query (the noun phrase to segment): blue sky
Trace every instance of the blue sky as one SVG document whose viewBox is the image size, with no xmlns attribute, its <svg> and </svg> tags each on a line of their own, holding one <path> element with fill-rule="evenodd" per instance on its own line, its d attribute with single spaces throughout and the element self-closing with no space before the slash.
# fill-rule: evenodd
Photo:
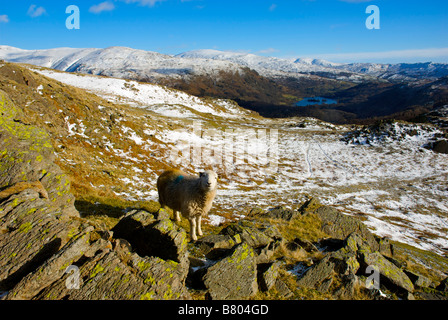
<svg viewBox="0 0 448 320">
<path fill-rule="evenodd" d="M 32 0 L 8 1 L 2 0 L 0 7 L 0 44 L 13 46 L 25 49 L 40 49 L 60 47 L 101 48 L 112 46 L 124 46 L 169 54 L 174 54 L 197 49 L 214 49 L 228 51 L 238 51 L 283 58 L 302 57 L 322 58 L 338 62 L 412 62 L 425 61 L 448 62 L 448 0 L 409 1 L 397 0 L 260 0 L 253 1 L 237 0 L 87 0 L 83 1 L 69 0 Z M 80 30 L 68 30 L 65 25 L 67 17 L 66 7 L 73 4 L 80 8 Z M 380 29 L 368 30 L 365 24 L 367 18 L 366 7 L 375 4 L 380 10 Z"/>
</svg>

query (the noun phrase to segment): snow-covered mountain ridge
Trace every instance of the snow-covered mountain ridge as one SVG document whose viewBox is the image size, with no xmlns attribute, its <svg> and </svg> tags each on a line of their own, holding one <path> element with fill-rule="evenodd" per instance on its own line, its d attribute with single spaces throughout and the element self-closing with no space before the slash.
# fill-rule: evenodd
<svg viewBox="0 0 448 320">
<path fill-rule="evenodd" d="M 123 47 L 111 47 L 104 49 L 79 49 L 65 48 L 42 50 L 24 50 L 6 46 L 0 46 L 0 58 L 10 62 L 23 63 L 27 63 L 39 66 L 55 69 L 62 71 L 101 75 L 128 79 L 151 80 L 166 77 L 181 77 L 190 74 L 201 74 L 205 73 L 212 74 L 218 70 L 240 70 L 241 66 L 225 61 L 215 61 L 206 63 L 200 59 L 194 61 L 182 59 L 154 52 L 139 50 Z"/>
<path fill-rule="evenodd" d="M 433 79 L 448 75 L 448 64 L 435 63 L 395 64 L 355 63 L 347 64 L 335 63 L 319 59 L 300 58 L 296 59 L 285 59 L 260 56 L 248 53 L 232 52 L 213 50 L 208 49 L 189 51 L 172 56 L 154 52 L 122 47 L 111 47 L 103 49 L 93 48 L 82 49 L 68 48 L 61 48 L 41 50 L 25 50 L 7 46 L 0 46 L 0 59 L 12 62 L 32 64 L 64 71 L 86 73 L 131 79 L 150 80 L 166 77 L 183 77 L 193 74 L 217 74 L 220 70 L 231 71 L 240 71 L 245 67 L 255 70 L 260 74 L 267 77 L 301 77 L 313 74 L 333 79 L 357 82 L 374 78 L 397 80 L 412 80 L 426 78 Z"/>
</svg>

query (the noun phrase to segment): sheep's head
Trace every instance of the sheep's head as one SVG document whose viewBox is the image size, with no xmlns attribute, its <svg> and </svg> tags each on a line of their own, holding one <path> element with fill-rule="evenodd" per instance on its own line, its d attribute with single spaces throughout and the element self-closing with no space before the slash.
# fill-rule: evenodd
<svg viewBox="0 0 448 320">
<path fill-rule="evenodd" d="M 216 189 L 217 185 L 217 181 L 218 177 L 216 173 L 210 170 L 206 170 L 208 171 L 202 172 L 200 174 L 200 184 L 203 190 L 212 190 Z"/>
</svg>

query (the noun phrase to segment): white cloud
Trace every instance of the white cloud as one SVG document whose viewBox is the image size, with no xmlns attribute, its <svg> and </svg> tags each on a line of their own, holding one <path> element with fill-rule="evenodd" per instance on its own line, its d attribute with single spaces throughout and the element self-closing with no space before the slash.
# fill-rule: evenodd
<svg viewBox="0 0 448 320">
<path fill-rule="evenodd" d="M 141 5 L 142 6 L 146 6 L 153 7 L 156 3 L 165 1 L 167 0 L 121 0 L 128 4 L 133 3 L 137 3 Z"/>
<path fill-rule="evenodd" d="M 7 23 L 9 22 L 9 18 L 8 15 L 0 15 L 0 23 Z"/>
<path fill-rule="evenodd" d="M 93 13 L 98 14 L 105 11 L 111 11 L 115 9 L 115 5 L 109 1 L 105 1 L 105 2 L 100 3 L 91 7 L 90 6 L 89 12 Z"/>
<path fill-rule="evenodd" d="M 269 11 L 271 11 L 271 12 L 275 10 L 277 8 L 277 4 L 273 4 L 269 7 Z"/>
<path fill-rule="evenodd" d="M 258 53 L 265 54 L 270 54 L 274 53 L 279 52 L 279 50 L 274 48 L 270 48 L 266 49 L 258 51 Z"/>
<path fill-rule="evenodd" d="M 38 17 L 46 13 L 46 12 L 45 8 L 41 7 L 38 7 L 34 4 L 30 6 L 27 12 L 28 15 L 33 18 Z"/>
<path fill-rule="evenodd" d="M 375 62 L 380 61 L 393 63 L 398 62 L 415 61 L 413 62 L 441 61 L 443 60 L 448 61 L 448 48 L 428 48 L 426 49 L 416 49 L 400 50 L 376 52 L 361 52 L 353 53 L 319 54 L 313 56 L 313 58 L 318 58 L 338 62 Z"/>
</svg>

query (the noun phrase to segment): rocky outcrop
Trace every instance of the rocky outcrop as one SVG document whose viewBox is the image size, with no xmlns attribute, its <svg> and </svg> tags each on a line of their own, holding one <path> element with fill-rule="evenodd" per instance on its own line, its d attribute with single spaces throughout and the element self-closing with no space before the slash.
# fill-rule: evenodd
<svg viewBox="0 0 448 320">
<path fill-rule="evenodd" d="M 188 254 L 186 248 L 185 231 L 175 225 L 162 213 L 156 215 L 143 211 L 130 212 L 117 227 L 117 233 L 128 240 L 117 238 L 112 231 L 97 229 L 87 220 L 81 218 L 74 205 L 74 197 L 70 194 L 70 182 L 54 162 L 54 151 L 47 134 L 41 130 L 23 123 L 20 112 L 4 93 L 0 92 L 0 231 L 0 290 L 4 299 L 189 299 L 190 295 L 185 286 L 185 279 L 188 272 Z M 138 235 L 134 239 L 129 235 Z M 149 239 L 150 245 L 144 245 Z"/>
<path fill-rule="evenodd" d="M 375 237 L 360 220 L 343 214 L 334 208 L 329 206 L 320 206 L 315 212 L 318 217 L 322 220 L 322 230 L 330 236 L 331 238 L 343 240 L 351 234 L 355 232 L 359 235 L 375 250 L 379 250 L 379 245 Z"/>
<path fill-rule="evenodd" d="M 233 300 L 249 298 L 255 295 L 258 291 L 257 282 L 257 275 L 254 250 L 246 243 L 242 243 L 236 247 L 230 256 L 220 260 L 211 267 L 209 267 L 203 279 L 209 295 L 211 299 L 218 300 Z"/>
<path fill-rule="evenodd" d="M 448 142 L 446 139 L 442 139 L 434 142 L 429 143 L 425 146 L 429 149 L 435 151 L 433 152 L 448 154 Z"/>
<path fill-rule="evenodd" d="M 408 123 L 392 120 L 383 120 L 373 125 L 367 126 L 361 128 L 347 133 L 343 136 L 342 141 L 352 144 L 359 145 L 357 144 L 368 145 L 379 145 L 392 142 L 399 142 L 409 140 L 417 140 L 421 141 L 421 144 L 430 143 L 437 139 L 440 134 L 440 130 L 435 126 L 427 124 L 420 124 Z"/>
<path fill-rule="evenodd" d="M 228 299 L 248 299 L 256 295 L 260 290 L 266 291 L 273 286 L 277 279 L 278 271 L 278 264 L 271 268 L 275 260 L 273 256 L 281 238 L 278 228 L 255 220 L 242 220 L 231 224 L 221 230 L 219 234 L 206 236 L 195 243 L 195 250 L 192 250 L 194 262 L 190 268 L 189 278 L 192 288 L 206 290 L 206 298 L 219 300 Z"/>
<path fill-rule="evenodd" d="M 74 207 L 74 198 L 69 192 L 69 183 L 67 178 L 53 162 L 54 158 L 53 149 L 46 133 L 37 128 L 21 123 L 19 111 L 11 102 L 4 93 L 0 92 L 0 185 L 2 196 L 0 200 L 0 250 L 1 254 L 0 265 L 0 291 L 8 291 L 25 276 L 54 255 L 64 246 L 74 238 L 81 234 L 84 227 L 80 221 L 76 220 L 79 215 Z"/>
</svg>

